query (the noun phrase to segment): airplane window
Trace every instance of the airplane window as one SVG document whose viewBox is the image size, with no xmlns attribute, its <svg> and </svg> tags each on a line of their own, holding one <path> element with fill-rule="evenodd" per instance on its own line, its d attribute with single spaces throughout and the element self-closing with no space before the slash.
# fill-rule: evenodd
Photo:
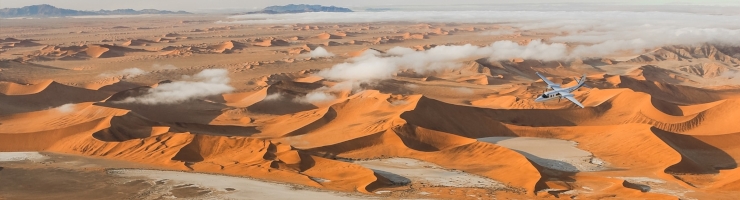
<svg viewBox="0 0 740 200">
<path fill-rule="evenodd" d="M 548 95 L 544 94 L 543 93 L 542 98 L 548 98 Z"/>
</svg>

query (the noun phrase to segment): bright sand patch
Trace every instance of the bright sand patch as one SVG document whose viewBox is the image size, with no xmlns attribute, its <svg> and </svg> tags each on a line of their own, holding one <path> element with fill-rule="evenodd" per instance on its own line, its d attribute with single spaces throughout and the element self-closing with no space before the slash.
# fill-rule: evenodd
<svg viewBox="0 0 740 200">
<path fill-rule="evenodd" d="M 152 182 L 163 182 L 169 187 L 175 188 L 190 184 L 201 187 L 211 188 L 213 192 L 207 195 L 209 198 L 220 199 L 271 199 L 275 200 L 282 199 L 305 199 L 309 200 L 340 199 L 367 199 L 344 196 L 337 193 L 306 190 L 297 189 L 289 185 L 265 182 L 245 178 L 217 175 L 171 171 L 147 170 L 120 170 L 109 170 L 108 172 L 115 175 L 126 177 L 142 177 L 154 180 Z"/>
<path fill-rule="evenodd" d="M 399 184 L 408 184 L 412 182 L 418 182 L 435 186 L 460 187 L 474 187 L 497 188 L 505 187 L 497 181 L 456 170 L 451 170 L 443 168 L 435 164 L 418 160 L 405 158 L 392 158 L 388 159 L 384 159 L 361 161 L 353 162 L 370 169 L 383 176 L 389 179 L 394 183 Z"/>
<path fill-rule="evenodd" d="M 25 160 L 36 161 L 41 161 L 46 159 L 47 157 L 37 152 L 0 152 L 0 162 L 21 161 Z"/>
<path fill-rule="evenodd" d="M 603 166 L 605 163 L 599 159 L 594 157 L 590 152 L 582 150 L 576 147 L 577 143 L 572 141 L 546 138 L 522 137 L 488 137 L 478 139 L 479 141 L 492 143 L 512 149 L 524 155 L 529 159 L 542 166 L 553 169 L 570 172 L 591 171 L 598 171 L 604 168 Z"/>
</svg>

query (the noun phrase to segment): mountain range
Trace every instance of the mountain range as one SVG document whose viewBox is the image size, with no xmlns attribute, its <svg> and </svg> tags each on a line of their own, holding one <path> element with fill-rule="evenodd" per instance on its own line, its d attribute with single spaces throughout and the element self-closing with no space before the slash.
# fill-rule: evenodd
<svg viewBox="0 0 740 200">
<path fill-rule="evenodd" d="M 263 9 L 263 10 L 245 13 L 248 14 L 273 14 L 294 13 L 317 12 L 354 12 L 350 9 L 341 7 L 331 6 L 314 5 L 302 4 L 290 4 L 282 6 L 270 6 Z"/>
<path fill-rule="evenodd" d="M 18 8 L 6 8 L 0 9 L 0 18 L 29 17 L 61 17 L 74 16 L 97 15 L 128 15 L 151 14 L 192 14 L 184 11 L 171 11 L 151 9 L 136 10 L 130 9 L 103 10 L 93 11 L 85 11 L 68 9 L 58 8 L 54 6 L 46 4 L 39 5 L 35 5 Z"/>
</svg>

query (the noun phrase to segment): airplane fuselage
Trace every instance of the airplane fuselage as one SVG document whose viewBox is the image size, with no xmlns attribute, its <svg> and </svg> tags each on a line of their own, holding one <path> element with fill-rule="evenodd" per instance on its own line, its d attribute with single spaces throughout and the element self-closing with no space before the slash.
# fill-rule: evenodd
<svg viewBox="0 0 740 200">
<path fill-rule="evenodd" d="M 557 99 L 561 98 L 561 96 L 560 92 L 563 91 L 568 91 L 565 89 L 561 89 L 559 90 L 555 90 L 546 92 L 541 95 L 538 96 L 535 100 L 535 102 L 542 102 Z"/>
<path fill-rule="evenodd" d="M 558 94 L 551 95 L 543 94 L 544 95 L 540 95 L 537 99 L 536 97 L 535 102 L 543 102 L 560 98 L 560 95 Z"/>
<path fill-rule="evenodd" d="M 578 89 L 581 85 L 580 84 L 575 86 L 567 88 L 555 88 L 554 90 L 545 92 L 541 95 L 538 96 L 535 100 L 535 102 L 542 102 L 557 99 L 563 98 L 563 97 L 560 92 L 568 93 L 572 92 Z"/>
</svg>

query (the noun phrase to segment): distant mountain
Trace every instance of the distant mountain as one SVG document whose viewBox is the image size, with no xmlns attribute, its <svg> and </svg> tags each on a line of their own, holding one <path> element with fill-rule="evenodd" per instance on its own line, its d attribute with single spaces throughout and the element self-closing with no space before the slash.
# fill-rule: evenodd
<svg viewBox="0 0 740 200">
<path fill-rule="evenodd" d="M 27 6 L 20 8 L 6 8 L 0 9 L 0 18 L 29 17 L 62 17 L 73 16 L 96 15 L 127 15 L 150 14 L 192 14 L 184 11 L 179 11 L 177 12 L 160 10 L 150 9 L 139 10 L 139 11 L 131 9 L 104 10 L 94 11 L 84 11 L 58 8 L 47 4 L 42 4 L 40 5 Z"/>
<path fill-rule="evenodd" d="M 145 9 L 137 11 L 138 10 L 128 9 L 119 9 L 115 10 L 101 10 L 96 12 L 101 14 L 108 15 L 127 15 L 148 14 L 192 14 L 192 13 L 181 11 L 174 12 L 174 11 L 159 10 L 153 9 Z"/>
<path fill-rule="evenodd" d="M 353 12 L 351 9 L 339 7 L 331 6 L 312 5 L 304 4 L 288 4 L 290 5 L 278 6 L 271 6 L 267 7 L 260 11 L 249 12 L 245 14 L 273 14 L 294 13 L 317 12 Z"/>
</svg>

